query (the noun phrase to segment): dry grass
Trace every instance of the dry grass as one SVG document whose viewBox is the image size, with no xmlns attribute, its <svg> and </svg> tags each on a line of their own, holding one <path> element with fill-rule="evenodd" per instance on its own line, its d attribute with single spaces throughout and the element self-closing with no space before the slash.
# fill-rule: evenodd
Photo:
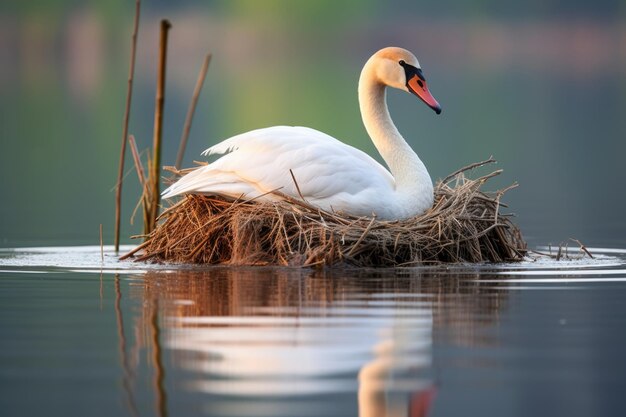
<svg viewBox="0 0 626 417">
<path fill-rule="evenodd" d="M 435 185 L 435 205 L 425 214 L 404 221 L 382 221 L 371 218 L 348 217 L 320 210 L 302 201 L 286 197 L 285 202 L 235 201 L 213 196 L 188 195 L 161 215 L 157 228 L 146 237 L 146 241 L 124 257 L 140 254 L 136 260 L 147 260 L 198 264 L 323 266 L 344 265 L 371 267 L 386 267 L 446 263 L 512 262 L 521 260 L 526 252 L 526 245 L 519 230 L 506 215 L 500 213 L 502 195 L 511 187 L 491 194 L 480 190 L 484 183 L 502 171 L 496 171 L 476 179 L 468 179 L 465 174 L 474 168 L 493 162 L 489 160 L 461 169 Z"/>
</svg>

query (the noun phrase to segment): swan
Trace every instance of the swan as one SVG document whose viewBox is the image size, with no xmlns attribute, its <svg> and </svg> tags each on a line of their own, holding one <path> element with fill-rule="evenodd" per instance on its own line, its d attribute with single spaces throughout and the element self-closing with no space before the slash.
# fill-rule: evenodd
<svg viewBox="0 0 626 417">
<path fill-rule="evenodd" d="M 429 91 L 418 60 L 410 51 L 396 47 L 388 47 L 375 52 L 364 65 L 358 82 L 358 97 L 363 123 L 372 141 L 389 168 L 388 170 L 364 152 L 319 131 L 307 127 L 276 126 L 251 131 L 234 136 L 205 150 L 202 155 L 223 155 L 212 163 L 194 170 L 177 181 L 163 192 L 163 198 L 189 193 L 274 201 L 281 199 L 280 193 L 306 202 L 327 211 L 362 217 L 375 217 L 382 220 L 402 220 L 421 214 L 433 205 L 433 184 L 425 165 L 400 134 L 390 117 L 386 101 L 386 86 L 393 87 L 416 95 L 437 113 L 441 114 L 441 107 Z"/>
</svg>

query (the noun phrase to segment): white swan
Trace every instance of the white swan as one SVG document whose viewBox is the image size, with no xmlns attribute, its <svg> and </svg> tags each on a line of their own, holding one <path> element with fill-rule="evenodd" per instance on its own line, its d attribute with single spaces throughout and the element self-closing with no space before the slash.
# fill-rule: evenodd
<svg viewBox="0 0 626 417">
<path fill-rule="evenodd" d="M 389 86 L 415 94 L 439 114 L 442 109 L 429 91 L 418 61 L 412 53 L 402 48 L 389 47 L 377 51 L 366 63 L 359 78 L 358 95 L 362 118 L 368 134 L 388 166 L 391 173 L 367 154 L 317 130 L 303 127 L 276 126 L 247 132 L 230 138 L 205 150 L 202 155 L 225 154 L 217 160 L 186 175 L 163 192 L 164 198 L 186 193 L 278 200 L 279 196 L 270 192 L 275 190 L 300 200 L 301 196 L 308 202 L 325 210 L 359 216 L 373 216 L 386 220 L 405 219 L 422 213 L 433 205 L 433 185 L 426 167 L 400 134 L 391 120 L 387 107 L 385 89 Z"/>
</svg>

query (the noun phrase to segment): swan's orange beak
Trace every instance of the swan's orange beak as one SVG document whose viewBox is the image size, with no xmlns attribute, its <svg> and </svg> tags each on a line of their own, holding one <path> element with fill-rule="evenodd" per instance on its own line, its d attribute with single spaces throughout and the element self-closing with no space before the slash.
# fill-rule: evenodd
<svg viewBox="0 0 626 417">
<path fill-rule="evenodd" d="M 416 73 L 407 81 L 407 86 L 410 92 L 416 95 L 438 114 L 440 114 L 442 110 L 440 105 L 430 92 L 427 85 L 426 81 Z"/>
</svg>

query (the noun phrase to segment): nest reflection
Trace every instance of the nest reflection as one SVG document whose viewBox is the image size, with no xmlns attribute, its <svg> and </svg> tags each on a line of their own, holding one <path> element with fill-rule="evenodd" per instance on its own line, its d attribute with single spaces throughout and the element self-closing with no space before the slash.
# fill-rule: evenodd
<svg viewBox="0 0 626 417">
<path fill-rule="evenodd" d="M 271 268 L 228 269 L 216 268 L 205 271 L 150 272 L 131 289 L 131 297 L 143 305 L 134 321 L 137 336 L 148 328 L 147 337 L 140 337 L 152 353 L 156 377 L 164 373 L 157 370 L 164 365 L 160 357 L 165 353 L 171 356 L 165 363 L 190 372 L 189 388 L 210 397 L 210 403 L 227 414 L 236 411 L 243 401 L 253 410 L 269 406 L 266 399 L 281 396 L 282 408 L 267 411 L 272 415 L 292 415 L 303 399 L 313 395 L 358 395 L 360 416 L 400 416 L 424 414 L 430 407 L 436 388 L 436 365 L 433 361 L 432 348 L 435 343 L 485 346 L 495 343 L 489 332 L 483 331 L 498 320 L 498 313 L 506 304 L 507 292 L 494 285 L 473 282 L 468 274 L 455 276 L 447 272 L 408 270 L 311 270 Z M 322 414 L 333 411 L 323 409 L 330 404 L 317 404 L 315 409 Z M 157 394 L 164 385 L 155 380 Z"/>
<path fill-rule="evenodd" d="M 265 309 L 263 314 L 286 315 L 286 309 L 314 305 L 321 309 L 358 297 L 365 299 L 376 294 L 384 294 L 388 301 L 425 300 L 432 309 L 434 326 L 454 329 L 456 342 L 469 345 L 483 344 L 484 340 L 476 340 L 472 327 L 482 327 L 498 319 L 498 311 L 505 307 L 508 292 L 498 283 L 472 282 L 473 272 L 454 275 L 447 272 L 428 272 L 421 270 L 302 270 L 287 268 L 216 268 L 208 271 L 198 271 L 190 270 L 161 273 L 154 271 L 147 274 L 142 284 L 135 287 L 133 296 L 155 301 L 165 310 L 161 312 L 169 317 L 232 316 L 250 315 L 260 308 Z M 294 310 L 290 310 L 290 315 L 296 314 Z"/>
</svg>

